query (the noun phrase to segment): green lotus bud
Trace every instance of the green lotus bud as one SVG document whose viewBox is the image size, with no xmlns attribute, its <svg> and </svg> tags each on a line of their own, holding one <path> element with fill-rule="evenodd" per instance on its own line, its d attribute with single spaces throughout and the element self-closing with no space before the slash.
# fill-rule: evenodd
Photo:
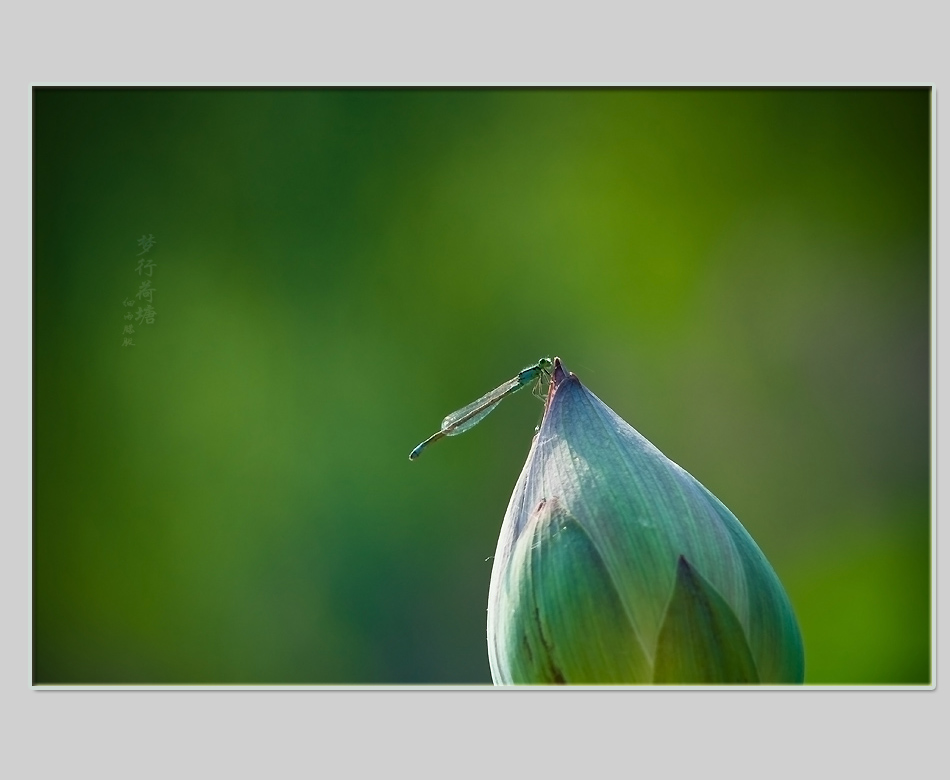
<svg viewBox="0 0 950 780">
<path fill-rule="evenodd" d="M 509 503 L 495 554 L 488 604 L 488 641 L 491 672 L 495 684 L 689 684 L 802 683 L 804 660 L 800 631 L 789 600 L 774 570 L 735 516 L 700 483 L 665 456 L 581 384 L 556 358 L 545 414 Z"/>
</svg>

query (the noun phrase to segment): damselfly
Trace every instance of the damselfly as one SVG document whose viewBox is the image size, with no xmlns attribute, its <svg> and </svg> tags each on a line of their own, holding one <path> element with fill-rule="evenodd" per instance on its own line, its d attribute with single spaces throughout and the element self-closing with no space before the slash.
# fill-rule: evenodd
<svg viewBox="0 0 950 780">
<path fill-rule="evenodd" d="M 506 397 L 537 380 L 540 385 L 543 376 L 549 375 L 553 362 L 548 358 L 542 358 L 535 365 L 524 368 L 514 377 L 478 399 L 445 417 L 441 424 L 440 430 L 414 448 L 409 456 L 410 460 L 416 459 L 426 446 L 443 437 L 456 435 L 465 432 L 483 420 Z"/>
</svg>

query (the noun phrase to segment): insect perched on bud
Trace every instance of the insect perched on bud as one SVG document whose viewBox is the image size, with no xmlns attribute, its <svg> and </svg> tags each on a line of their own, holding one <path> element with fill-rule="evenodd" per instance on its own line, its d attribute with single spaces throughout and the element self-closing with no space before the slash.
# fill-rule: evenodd
<svg viewBox="0 0 950 780">
<path fill-rule="evenodd" d="M 792 684 L 804 681 L 804 657 L 801 636 L 791 604 L 774 570 L 735 516 L 698 481 L 670 460 L 589 391 L 555 358 L 545 414 L 506 511 L 495 555 L 488 603 L 488 648 L 494 684 Z"/>
</svg>

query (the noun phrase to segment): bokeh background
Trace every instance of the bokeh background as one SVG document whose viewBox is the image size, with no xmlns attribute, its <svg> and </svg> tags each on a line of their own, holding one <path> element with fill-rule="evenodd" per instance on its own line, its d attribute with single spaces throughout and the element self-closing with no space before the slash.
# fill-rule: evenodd
<svg viewBox="0 0 950 780">
<path fill-rule="evenodd" d="M 545 355 L 558 355 L 599 397 L 729 506 L 761 546 L 785 585 L 803 628 L 807 684 L 929 684 L 931 671 L 930 348 L 930 92 L 926 90 L 39 90 L 34 91 L 33 462 L 33 672 L 35 684 L 490 684 L 484 628 L 491 561 L 503 514 L 543 407 L 525 391 L 464 436 L 440 442 L 412 464 L 407 452 L 437 428 L 441 418 Z M 141 257 L 151 260 L 154 321 L 124 335 L 125 315 L 140 309 Z M 143 235 L 156 244 L 141 256 Z"/>
</svg>

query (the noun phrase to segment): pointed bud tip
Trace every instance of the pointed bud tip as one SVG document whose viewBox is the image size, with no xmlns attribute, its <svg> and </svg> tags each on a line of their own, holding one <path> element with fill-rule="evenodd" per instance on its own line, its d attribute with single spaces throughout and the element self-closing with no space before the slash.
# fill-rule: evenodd
<svg viewBox="0 0 950 780">
<path fill-rule="evenodd" d="M 562 383 L 570 379 L 578 379 L 575 375 L 566 368 L 559 357 L 553 358 L 553 366 L 549 391 L 549 401 Z"/>
</svg>

